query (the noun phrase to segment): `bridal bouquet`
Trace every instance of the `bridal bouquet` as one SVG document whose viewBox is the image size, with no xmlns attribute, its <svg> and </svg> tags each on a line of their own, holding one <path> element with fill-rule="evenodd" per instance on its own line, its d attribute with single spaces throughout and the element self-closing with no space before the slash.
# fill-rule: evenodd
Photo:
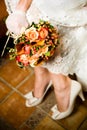
<svg viewBox="0 0 87 130">
<path fill-rule="evenodd" d="M 34 67 L 41 64 L 42 63 L 49 60 L 50 57 L 52 57 L 55 51 L 55 50 L 59 43 L 59 34 L 55 27 L 48 22 L 49 21 L 44 21 L 40 20 L 40 22 L 38 24 L 34 23 L 34 22 L 19 35 L 14 39 L 14 44 L 15 44 L 14 48 L 10 48 L 9 52 L 10 56 L 10 59 L 15 59 L 17 63 L 20 67 L 30 66 Z"/>
</svg>

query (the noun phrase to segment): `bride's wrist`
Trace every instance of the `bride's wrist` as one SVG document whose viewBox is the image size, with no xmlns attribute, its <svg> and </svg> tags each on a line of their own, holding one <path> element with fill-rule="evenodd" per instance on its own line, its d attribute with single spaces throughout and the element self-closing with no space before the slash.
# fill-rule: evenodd
<svg viewBox="0 0 87 130">
<path fill-rule="evenodd" d="M 33 0 L 19 0 L 19 1 L 16 7 L 16 10 L 19 10 L 23 12 L 27 12 L 27 11 L 31 5 L 31 4 Z"/>
</svg>

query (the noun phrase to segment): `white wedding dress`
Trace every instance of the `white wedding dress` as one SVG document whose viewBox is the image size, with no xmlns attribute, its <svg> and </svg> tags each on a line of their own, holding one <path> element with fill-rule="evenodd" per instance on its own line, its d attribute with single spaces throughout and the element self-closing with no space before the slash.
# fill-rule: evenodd
<svg viewBox="0 0 87 130">
<path fill-rule="evenodd" d="M 33 0 L 31 7 L 29 9 L 26 14 L 28 19 L 29 23 L 33 22 L 31 21 L 38 22 L 40 18 L 41 19 L 48 20 L 54 25 L 58 28 L 61 35 L 60 42 L 61 43 L 56 50 L 54 57 L 49 61 L 42 66 L 48 68 L 51 72 L 56 73 L 62 73 L 66 75 L 76 73 L 78 81 L 83 85 L 83 88 L 86 92 L 87 90 L 87 48 L 87 25 L 86 27 L 87 21 L 87 10 L 86 3 L 87 5 L 87 0 L 54 0 L 56 1 L 51 0 L 47 1 L 48 0 Z M 9 13 L 13 12 L 18 1 L 19 0 L 5 0 L 5 1 L 7 8 L 8 13 Z"/>
</svg>

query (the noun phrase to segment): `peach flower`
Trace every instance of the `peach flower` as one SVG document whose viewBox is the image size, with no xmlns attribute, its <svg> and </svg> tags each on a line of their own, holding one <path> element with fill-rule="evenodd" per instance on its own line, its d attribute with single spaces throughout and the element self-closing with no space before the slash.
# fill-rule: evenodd
<svg viewBox="0 0 87 130">
<path fill-rule="evenodd" d="M 32 27 L 30 28 L 25 31 L 25 35 L 27 36 L 30 41 L 30 42 L 34 42 L 37 38 L 38 40 L 38 33 L 34 27 Z"/>
</svg>

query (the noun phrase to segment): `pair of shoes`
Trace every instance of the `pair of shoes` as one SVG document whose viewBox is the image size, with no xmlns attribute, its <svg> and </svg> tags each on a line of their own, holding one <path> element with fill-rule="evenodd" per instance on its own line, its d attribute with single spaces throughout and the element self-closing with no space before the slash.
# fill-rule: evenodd
<svg viewBox="0 0 87 130">
<path fill-rule="evenodd" d="M 63 112 L 60 112 L 58 109 L 57 104 L 55 105 L 51 108 L 52 113 L 52 117 L 51 115 L 52 119 L 57 120 L 63 119 L 64 118 L 70 115 L 72 112 L 74 108 L 74 106 L 75 100 L 77 96 L 81 96 L 80 97 L 82 100 L 83 102 L 85 100 L 82 90 L 82 88 L 79 82 L 75 81 L 76 80 L 71 80 L 71 84 L 70 97 L 70 101 L 69 106 L 67 110 Z"/>
<path fill-rule="evenodd" d="M 32 91 L 25 95 L 24 96 L 26 99 L 26 106 L 28 107 L 32 107 L 37 105 L 41 103 L 44 98 L 45 95 L 51 86 L 52 85 L 52 81 L 51 80 L 47 87 L 42 97 L 41 98 L 37 98 L 33 96 L 33 92 Z"/>
</svg>

